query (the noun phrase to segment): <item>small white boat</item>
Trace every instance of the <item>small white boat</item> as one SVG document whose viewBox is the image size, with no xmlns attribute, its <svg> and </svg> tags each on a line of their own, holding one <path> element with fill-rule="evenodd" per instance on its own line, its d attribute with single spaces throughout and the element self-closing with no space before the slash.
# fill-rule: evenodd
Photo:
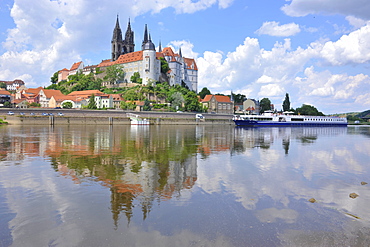
<svg viewBox="0 0 370 247">
<path fill-rule="evenodd" d="M 127 113 L 127 115 L 130 119 L 131 123 L 131 125 L 150 125 L 150 124 L 149 120 L 141 118 L 140 116 L 132 113 Z"/>
</svg>

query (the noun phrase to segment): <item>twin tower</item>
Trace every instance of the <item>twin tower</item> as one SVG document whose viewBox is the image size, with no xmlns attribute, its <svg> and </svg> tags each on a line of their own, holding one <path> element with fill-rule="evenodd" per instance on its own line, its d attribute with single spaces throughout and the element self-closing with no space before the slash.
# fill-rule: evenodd
<svg viewBox="0 0 370 247">
<path fill-rule="evenodd" d="M 122 36 L 122 32 L 120 28 L 119 21 L 117 15 L 116 25 L 113 32 L 113 35 L 111 43 L 112 45 L 112 58 L 111 56 L 112 61 L 114 61 L 118 59 L 120 55 L 126 54 L 129 53 L 134 52 L 134 46 L 135 48 L 134 39 L 134 33 L 131 29 L 130 20 L 129 20 L 127 29 L 125 34 L 125 38 L 123 41 Z M 146 50 L 150 49 L 151 50 L 155 50 L 155 46 L 152 42 L 150 36 L 150 34 L 148 38 L 147 26 L 145 26 L 144 39 L 142 43 L 142 50 Z"/>
</svg>

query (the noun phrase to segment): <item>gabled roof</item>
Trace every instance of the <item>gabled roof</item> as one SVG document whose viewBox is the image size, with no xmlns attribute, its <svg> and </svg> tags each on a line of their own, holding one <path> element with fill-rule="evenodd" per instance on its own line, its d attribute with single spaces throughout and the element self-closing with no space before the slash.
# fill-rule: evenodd
<svg viewBox="0 0 370 247">
<path fill-rule="evenodd" d="M 56 102 L 61 102 L 65 100 L 69 100 L 74 101 L 76 100 L 76 97 L 67 95 L 53 95 L 52 98 L 54 98 Z"/>
<path fill-rule="evenodd" d="M 206 95 L 204 99 L 203 98 L 202 102 L 209 102 L 212 98 L 213 96 L 217 102 L 230 103 L 232 103 L 229 97 L 228 96 L 216 95 Z"/>
<path fill-rule="evenodd" d="M 63 95 L 61 91 L 59 90 L 46 89 L 42 89 L 42 90 L 44 93 L 46 97 L 47 98 L 51 98 L 53 96 Z"/>
<path fill-rule="evenodd" d="M 61 70 L 60 69 L 59 73 L 63 71 L 69 71 L 69 70 L 65 68 Z"/>
<path fill-rule="evenodd" d="M 186 67 L 187 69 L 198 70 L 195 60 L 190 58 L 184 58 L 184 63 L 185 61 Z"/>
<path fill-rule="evenodd" d="M 28 94 L 38 94 L 40 91 L 41 89 L 42 91 L 43 87 L 40 87 L 36 88 L 29 88 L 24 90 L 23 93 L 23 94 L 27 93 Z"/>
<path fill-rule="evenodd" d="M 109 96 L 113 98 L 114 101 L 122 101 L 123 99 L 121 95 L 122 94 L 108 94 Z"/>
<path fill-rule="evenodd" d="M 70 71 L 72 71 L 78 69 L 78 68 L 82 62 L 81 60 L 80 62 L 74 63 L 71 68 Z"/>
</svg>

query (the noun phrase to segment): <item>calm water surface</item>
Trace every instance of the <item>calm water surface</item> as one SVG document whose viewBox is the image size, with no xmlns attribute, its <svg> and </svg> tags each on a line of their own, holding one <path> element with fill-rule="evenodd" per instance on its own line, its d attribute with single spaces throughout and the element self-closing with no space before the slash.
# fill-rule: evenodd
<svg viewBox="0 0 370 247">
<path fill-rule="evenodd" d="M 236 128 L 229 126 L 117 126 L 42 127 L 38 126 L 22 127 L 2 126 L 0 130 L 0 246 L 205 246 L 370 246 L 370 127 L 330 128 Z M 357 193 L 358 198 L 349 198 L 350 193 Z M 317 202 L 311 203 L 309 198 L 314 198 Z"/>
</svg>

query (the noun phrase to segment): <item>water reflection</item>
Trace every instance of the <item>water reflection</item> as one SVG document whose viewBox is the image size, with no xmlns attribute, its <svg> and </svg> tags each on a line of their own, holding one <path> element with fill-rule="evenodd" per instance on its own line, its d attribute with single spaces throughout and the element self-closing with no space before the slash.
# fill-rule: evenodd
<svg viewBox="0 0 370 247">
<path fill-rule="evenodd" d="M 183 246 L 246 246 L 306 246 L 330 246 L 353 245 L 355 240 L 366 246 L 370 241 L 368 237 L 370 217 L 368 185 L 361 185 L 361 181 L 369 182 L 370 168 L 367 164 L 370 156 L 369 128 L 236 128 L 230 126 L 158 126 L 54 127 L 31 127 L 0 127 L 0 233 L 0 246 L 23 246 L 26 240 L 33 246 L 55 245 L 60 246 L 116 246 L 120 244 L 144 246 L 174 246 L 181 242 Z M 358 198 L 352 199 L 348 195 L 353 192 L 360 194 Z M 317 203 L 309 203 L 309 198 L 315 198 Z"/>
</svg>

